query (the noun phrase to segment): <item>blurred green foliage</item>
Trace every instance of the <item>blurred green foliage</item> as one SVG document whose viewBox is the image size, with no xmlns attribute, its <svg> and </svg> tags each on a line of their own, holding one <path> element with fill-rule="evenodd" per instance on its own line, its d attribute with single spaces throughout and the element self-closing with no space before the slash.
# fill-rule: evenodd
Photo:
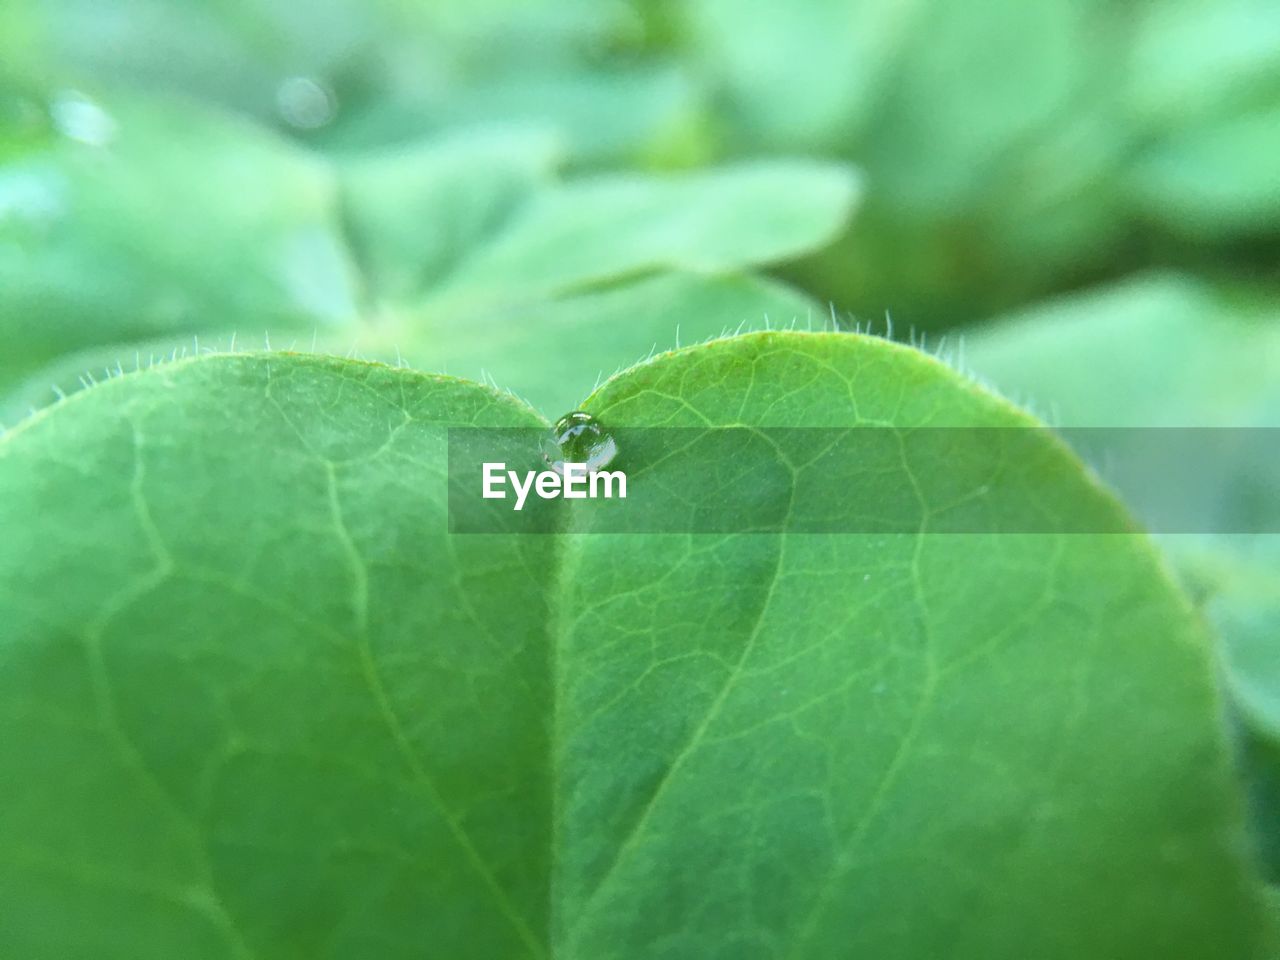
<svg viewBox="0 0 1280 960">
<path fill-rule="evenodd" d="M 0 61 L 19 85 L 48 97 L 68 88 L 96 92 L 140 87 L 187 95 L 230 108 L 329 153 L 377 150 L 460 129 L 532 127 L 555 132 L 574 171 L 621 165 L 657 169 L 763 154 L 801 154 L 855 162 L 870 184 L 865 210 L 837 245 L 787 271 L 823 299 L 871 317 L 889 310 L 918 327 L 951 327 L 1050 292 L 1164 263 L 1275 280 L 1280 242 L 1280 8 L 1267 0 L 1038 0 L 860 0 L 635 2 L 336 0 L 304 6 L 275 0 L 202 2 L 54 0 L 11 4 L 0 15 Z"/>
</svg>

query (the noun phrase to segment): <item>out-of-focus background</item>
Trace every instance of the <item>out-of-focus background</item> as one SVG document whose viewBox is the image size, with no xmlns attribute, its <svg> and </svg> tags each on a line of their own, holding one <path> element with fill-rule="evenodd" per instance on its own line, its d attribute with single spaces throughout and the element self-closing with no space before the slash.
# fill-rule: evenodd
<svg viewBox="0 0 1280 960">
<path fill-rule="evenodd" d="M 1280 5 L 1273 0 L 465 0 L 9 0 L 0 7 L 0 418 L 9 423 L 83 384 L 182 351 L 266 344 L 362 353 L 496 382 L 555 416 L 574 406 L 596 380 L 654 350 L 767 323 L 866 329 L 924 343 L 1058 425 L 1280 427 Z M 1224 664 L 1248 741 L 1259 805 L 1280 793 L 1280 552 L 1274 538 L 1167 538 L 1185 580 L 1224 638 Z"/>
<path fill-rule="evenodd" d="M 605 0 L 189 0 L 15 0 L 0 9 L 0 368 L 11 381 L 84 346 L 188 332 L 338 325 L 414 299 L 421 281 L 508 210 L 526 187 L 616 171 L 672 172 L 767 156 L 849 162 L 861 178 L 859 210 L 810 249 L 791 248 L 765 266 L 843 317 L 921 331 L 954 331 L 1074 290 L 1103 288 L 1080 308 L 1119 345 L 1123 368 L 1159 366 L 1170 336 L 1195 354 L 1241 336 L 1268 339 L 1280 280 L 1280 7 L 1269 0 L 714 0 L 609 2 Z M 1180 404 L 1181 385 L 1169 381 L 1162 420 L 1192 417 L 1202 397 Z M 470 204 L 487 214 L 448 232 L 457 207 Z M 1007 389 L 1050 402 L 1014 372 Z M 1241 389 L 1234 375 L 1221 384 L 1229 399 L 1207 398 L 1216 411 Z"/>
<path fill-rule="evenodd" d="M 1155 268 L 1188 273 L 1247 299 L 1266 297 L 1280 257 L 1280 13 L 1270 0 L 737 0 L 629 3 L 601 0 L 330 0 L 310 5 L 274 0 L 16 0 L 0 10 L 0 62 L 6 82 L 3 155 L 11 166 L 55 135 L 104 140 L 111 126 L 82 101 L 90 97 L 111 115 L 118 95 L 191 97 L 191 116 L 215 107 L 329 157 L 383 151 L 464 130 L 542 129 L 557 138 L 557 165 L 573 173 L 624 168 L 651 170 L 697 167 L 735 158 L 794 154 L 852 161 L 866 177 L 865 205 L 836 243 L 782 271 L 823 300 L 870 318 L 890 310 L 918 328 L 949 329 L 1057 293 Z M 23 214 L 24 197 L 9 168 L 3 196 L 6 221 Z M 176 132 L 153 149 L 181 163 Z M 206 150 L 235 149 L 236 143 L 207 136 Z M 191 190 L 228 188 L 192 175 Z"/>
</svg>

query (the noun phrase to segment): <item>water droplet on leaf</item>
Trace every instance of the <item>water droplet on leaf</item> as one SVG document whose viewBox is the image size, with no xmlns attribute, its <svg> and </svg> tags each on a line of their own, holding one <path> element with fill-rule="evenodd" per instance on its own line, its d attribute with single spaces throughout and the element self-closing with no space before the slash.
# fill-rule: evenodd
<svg viewBox="0 0 1280 960">
<path fill-rule="evenodd" d="M 108 146 L 114 139 L 117 132 L 117 125 L 113 117 L 100 106 L 78 91 L 68 90 L 59 94 L 50 104 L 50 115 L 56 129 L 65 137 L 93 147 Z"/>
<path fill-rule="evenodd" d="M 336 97 L 326 85 L 311 77 L 297 76 L 284 80 L 276 90 L 277 107 L 281 116 L 289 125 L 302 130 L 313 130 L 325 126 L 333 120 L 337 111 Z"/>
<path fill-rule="evenodd" d="M 565 463 L 585 463 L 589 473 L 605 469 L 617 455 L 618 447 L 612 435 L 590 414 L 580 411 L 575 411 L 560 418 L 544 444 L 543 457 L 550 467 L 557 472 L 563 474 Z"/>
</svg>

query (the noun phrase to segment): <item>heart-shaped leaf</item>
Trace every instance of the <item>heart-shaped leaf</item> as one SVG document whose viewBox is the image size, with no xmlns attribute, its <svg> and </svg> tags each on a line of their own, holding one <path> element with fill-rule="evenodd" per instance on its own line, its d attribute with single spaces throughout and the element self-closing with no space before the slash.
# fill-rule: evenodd
<svg viewBox="0 0 1280 960">
<path fill-rule="evenodd" d="M 919 524 L 908 534 L 592 534 L 593 503 L 562 513 L 560 536 L 447 534 L 446 435 L 449 426 L 538 427 L 546 421 L 486 387 L 374 365 L 282 355 L 201 358 L 118 379 L 38 415 L 0 442 L 0 776 L 7 800 L 0 828 L 3 953 L 37 959 L 353 957 L 560 957 L 905 957 L 1260 956 L 1263 914 L 1243 847 L 1209 654 L 1195 618 L 1141 535 L 1052 533 L 1081 515 L 1124 530 L 1128 520 L 1062 447 L 1045 438 L 1036 467 L 1056 492 L 1045 533 L 933 534 L 928 518 L 993 468 L 959 454 L 940 462 L 912 442 L 917 428 L 1027 428 L 1033 421 L 914 350 L 847 334 L 757 334 L 665 354 L 612 380 L 585 403 L 605 426 L 671 431 L 660 457 L 631 456 L 632 482 L 684 505 L 727 494 L 700 483 L 716 466 L 678 443 L 683 427 L 879 427 L 901 447 L 888 464 L 827 464 L 858 483 L 837 491 L 825 469 L 790 463 L 789 515 L 865 509 Z M 762 445 L 734 465 L 743 478 L 779 478 L 777 454 Z M 537 453 L 521 432 L 493 431 L 495 454 L 516 463 Z M 1004 486 L 1015 514 L 1037 504 L 1045 486 L 1015 476 Z"/>
</svg>

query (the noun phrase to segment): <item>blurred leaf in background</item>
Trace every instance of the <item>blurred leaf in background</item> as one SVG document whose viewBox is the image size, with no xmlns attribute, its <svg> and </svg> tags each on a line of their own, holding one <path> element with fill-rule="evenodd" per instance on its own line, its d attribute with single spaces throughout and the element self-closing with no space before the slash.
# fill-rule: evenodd
<svg viewBox="0 0 1280 960">
<path fill-rule="evenodd" d="M 590 0 L 447 0 L 337 0 L 301 5 L 284 0 L 197 0 L 177 5 L 161 0 L 102 4 L 87 0 L 53 0 L 49 3 L 25 4 L 1 15 L 0 59 L 43 81 L 115 87 L 158 87 L 186 93 L 244 112 L 294 135 L 334 149 L 400 143 L 474 124 L 553 123 L 571 144 L 574 163 L 664 158 L 686 162 L 702 157 L 698 97 L 683 68 L 671 58 L 646 55 L 643 19 L 627 3 Z"/>
<path fill-rule="evenodd" d="M 1132 113 L 1147 137 L 1128 174 L 1128 187 L 1139 215 L 1181 239 L 1211 244 L 1235 239 L 1263 241 L 1270 252 L 1270 277 L 1275 280 L 1280 257 L 1280 167 L 1275 158 L 1280 155 L 1280 6 L 1265 0 L 1179 0 L 1147 6 L 1129 60 Z"/>
<path fill-rule="evenodd" d="M 356 277 L 342 242 L 337 180 L 326 165 L 240 118 L 178 100 L 125 97 L 101 102 L 67 89 L 47 103 L 51 125 L 0 169 L 0 385 L 72 349 L 179 333 L 231 330 L 241 325 L 309 329 L 349 323 L 356 312 Z"/>
<path fill-rule="evenodd" d="M 1004 393 L 1029 405 L 1057 425 L 1113 427 L 1238 427 L 1280 425 L 1280 306 L 1267 291 L 1248 286 L 1212 284 L 1189 276 L 1166 272 L 1144 275 L 1033 306 L 980 324 L 965 335 L 965 362 Z"/>
<path fill-rule="evenodd" d="M 913 326 L 948 327 L 1042 294 L 1152 264 L 1189 234 L 1206 246 L 1177 254 L 1217 266 L 1252 266 L 1253 257 L 1221 244 L 1244 235 L 1280 250 L 1280 171 L 1275 163 L 1280 95 L 1280 9 L 1265 0 L 1178 0 L 1165 4 L 1000 0 L 814 0 L 794 4 L 753 3 L 751 18 L 735 2 L 696 0 L 685 8 L 692 58 L 708 65 L 737 148 L 776 150 L 795 145 L 848 157 L 867 169 L 868 206 L 843 243 L 796 274 L 822 295 L 872 317 L 888 309 Z"/>
<path fill-rule="evenodd" d="M 600 379 L 652 352 L 721 335 L 738 327 L 823 323 L 828 314 L 796 290 L 749 275 L 751 268 L 778 263 L 822 247 L 844 228 L 860 194 L 858 178 L 844 166 L 822 163 L 770 161 L 678 175 L 632 174 L 580 178 L 540 191 L 502 223 L 501 229 L 463 253 L 452 272 L 405 302 L 386 304 L 354 339 L 357 351 L 375 356 L 397 355 L 415 367 L 489 379 L 516 392 L 551 417 L 567 411 Z M 369 236 L 395 236 L 403 219 L 403 205 L 361 204 Z"/>
<path fill-rule="evenodd" d="M 797 274 L 841 305 L 875 317 L 887 310 L 915 326 L 948 326 L 1094 271 L 1123 238 L 1124 223 L 1115 217 L 1119 167 L 1129 138 L 1114 98 L 1122 59 L 1120 12 L 1115 4 L 1009 0 L 819 0 L 802 4 L 755 4 L 770 11 L 773 30 L 732 29 L 740 14 L 738 4 L 705 0 L 691 5 L 695 48 L 711 50 L 744 148 L 780 149 L 795 139 L 818 151 L 854 158 L 868 170 L 867 212 L 841 244 Z"/>
<path fill-rule="evenodd" d="M 653 350 L 716 336 L 740 326 L 807 324 L 827 313 L 796 292 L 745 272 L 816 250 L 842 231 L 860 196 L 859 179 L 843 165 L 805 161 L 763 161 L 701 172 L 597 175 L 562 181 L 556 169 L 562 151 L 553 133 L 524 127 L 490 128 L 329 158 L 233 116 L 188 100 L 130 94 L 97 100 L 65 91 L 48 106 L 51 122 L 38 141 L 0 169 L 0 329 L 0 387 L 22 383 L 6 406 L 10 416 L 73 388 L 85 369 L 120 369 L 132 359 L 219 343 L 309 344 L 483 378 L 496 377 L 552 415 L 584 394 L 598 380 Z"/>
<path fill-rule="evenodd" d="M 1280 244 L 1280 173 L 1273 161 L 1280 116 L 1280 14 L 1270 0 L 1180 0 L 1150 5 L 1108 0 L 852 0 L 639 2 L 333 0 L 304 8 L 278 0 L 170 4 L 152 0 L 106 5 L 77 0 L 14 6 L 3 15 L 0 57 L 15 74 L 50 88 L 159 87 L 213 100 L 332 153 L 408 144 L 475 127 L 552 129 L 569 168 L 687 166 L 763 154 L 801 154 L 850 161 L 867 170 L 867 208 L 840 243 L 786 273 L 820 297 L 868 317 L 890 311 L 903 325 L 951 327 L 1047 294 L 1166 262 L 1235 274 L 1263 272 L 1274 281 Z"/>
</svg>

